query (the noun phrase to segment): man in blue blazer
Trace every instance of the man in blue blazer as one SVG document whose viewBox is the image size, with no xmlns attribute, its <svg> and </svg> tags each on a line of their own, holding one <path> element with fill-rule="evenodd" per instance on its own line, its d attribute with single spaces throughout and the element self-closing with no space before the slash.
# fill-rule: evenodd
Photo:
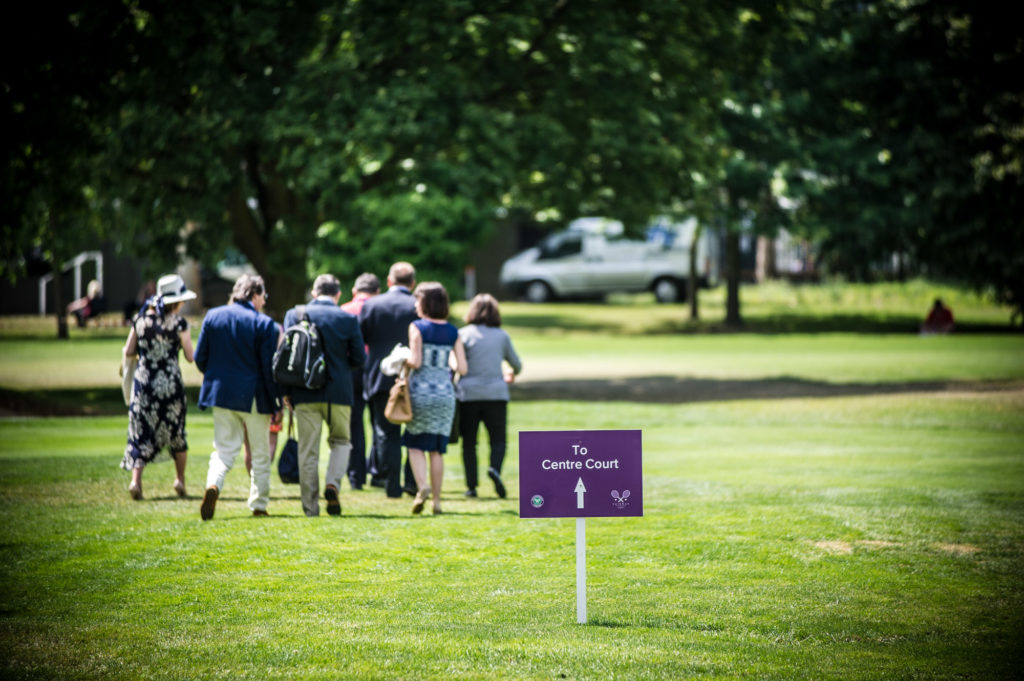
<svg viewBox="0 0 1024 681">
<path fill-rule="evenodd" d="M 200 409 L 213 408 L 214 447 L 209 464 L 206 487 L 200 511 L 203 521 L 212 518 L 225 477 L 242 448 L 247 430 L 252 451 L 252 470 L 248 506 L 257 517 L 267 515 L 271 468 L 271 454 L 269 446 L 269 426 L 273 414 L 280 409 L 272 372 L 272 358 L 279 342 L 279 332 L 274 320 L 261 312 L 268 298 L 261 276 L 244 274 L 235 282 L 229 304 L 211 309 L 204 318 L 195 352 L 195 363 L 204 375 L 199 398 Z"/>
<path fill-rule="evenodd" d="M 298 433 L 298 459 L 301 503 L 306 516 L 319 516 L 319 487 L 318 483 L 319 455 L 323 420 L 327 422 L 329 453 L 324 496 L 329 515 L 341 515 L 339 495 L 342 478 L 346 473 L 351 450 L 350 416 L 353 399 L 353 370 L 362 370 L 365 354 L 358 318 L 338 307 L 341 291 L 339 280 L 331 274 L 321 274 L 315 279 L 312 291 L 313 300 L 302 308 L 306 318 L 314 324 L 319 334 L 326 361 L 327 384 L 318 390 L 289 387 L 287 397 L 294 409 Z M 299 307 L 287 311 L 284 324 L 286 330 L 301 321 Z"/>
<path fill-rule="evenodd" d="M 369 406 L 376 462 L 371 462 L 372 483 L 384 483 L 388 497 L 400 498 L 403 492 L 401 481 L 401 426 L 390 423 L 383 415 L 395 377 L 382 375 L 379 362 L 390 353 L 398 343 L 408 346 L 409 339 L 408 330 L 411 323 L 418 319 L 412 289 L 415 284 L 415 269 L 409 262 L 397 262 L 391 266 L 387 279 L 389 287 L 387 292 L 367 300 L 360 313 L 360 326 L 369 354 L 364 373 L 364 395 Z"/>
</svg>

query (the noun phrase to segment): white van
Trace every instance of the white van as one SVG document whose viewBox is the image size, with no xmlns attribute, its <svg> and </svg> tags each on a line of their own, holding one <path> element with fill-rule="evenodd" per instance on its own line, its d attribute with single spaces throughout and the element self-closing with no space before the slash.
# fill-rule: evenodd
<svg viewBox="0 0 1024 681">
<path fill-rule="evenodd" d="M 678 224 L 661 219 L 649 226 L 644 241 L 624 238 L 622 222 L 603 218 L 581 218 L 571 222 L 567 230 L 550 235 L 537 246 L 515 255 L 503 264 L 500 277 L 501 284 L 514 296 L 533 302 L 542 302 L 558 298 L 585 298 L 600 297 L 610 293 L 653 291 L 658 302 L 673 302 L 685 299 L 689 276 L 689 250 L 696 224 L 693 218 Z M 698 244 L 699 283 L 705 287 L 718 284 L 718 248 L 713 236 L 705 229 Z"/>
</svg>

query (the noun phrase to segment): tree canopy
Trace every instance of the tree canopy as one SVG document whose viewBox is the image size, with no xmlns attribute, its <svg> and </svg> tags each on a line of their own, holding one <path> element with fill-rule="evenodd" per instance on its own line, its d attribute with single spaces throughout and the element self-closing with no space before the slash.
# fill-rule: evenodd
<svg viewBox="0 0 1024 681">
<path fill-rule="evenodd" d="M 191 255 L 208 261 L 234 244 L 268 281 L 278 305 L 299 301 L 315 271 L 327 268 L 342 277 L 385 269 L 393 259 L 413 260 L 423 277 L 457 281 L 469 248 L 494 228 L 496 214 L 522 210 L 554 224 L 584 214 L 611 215 L 638 226 L 655 213 L 692 211 L 710 225 L 770 232 L 782 226 L 816 237 L 831 270 L 864 277 L 883 259 L 990 288 L 1019 309 L 1024 304 L 1021 190 L 1024 89 L 1020 33 L 993 7 L 953 0 L 679 2 L 675 0 L 557 0 L 416 2 L 337 0 L 265 0 L 233 5 L 186 0 L 65 0 L 26 10 L 20 22 L 5 22 L 2 104 L 8 161 L 3 188 L 3 271 L 16 274 L 25 251 L 35 245 L 57 262 L 107 234 L 160 269 L 177 262 L 183 241 Z M 781 194 L 797 209 L 780 209 Z"/>
<path fill-rule="evenodd" d="M 214 253 L 232 241 L 287 303 L 299 298 L 309 282 L 308 263 L 345 263 L 351 275 L 404 258 L 438 277 L 458 275 L 467 248 L 492 224 L 495 212 L 520 207 L 558 218 L 598 212 L 640 222 L 666 202 L 674 179 L 710 162 L 701 141 L 720 91 L 714 62 L 733 11 L 719 3 L 644 2 L 632 6 L 613 1 L 407 3 L 306 0 L 252 2 L 227 8 L 217 3 L 144 1 L 91 3 L 53 19 L 62 29 L 87 31 L 81 42 L 103 42 L 113 32 L 123 53 L 116 72 L 98 74 L 113 106 L 91 118 L 92 140 L 103 147 L 87 156 L 95 172 L 89 186 L 125 240 L 158 259 L 176 256 L 175 244 L 184 237 L 193 254 Z M 72 17 L 99 13 L 108 18 L 102 29 L 74 24 Z M 190 220 L 200 226 L 183 235 L 181 226 Z"/>
<path fill-rule="evenodd" d="M 897 276 L 910 268 L 992 289 L 999 298 L 1020 310 L 1024 303 L 1024 198 L 1024 43 L 1018 28 L 997 5 L 947 0 L 852 2 L 841 0 L 791 15 L 800 37 L 780 55 L 776 72 L 778 93 L 785 106 L 784 119 L 800 153 L 791 160 L 795 192 L 807 200 L 799 224 L 820 238 L 827 266 L 859 278 L 871 277 L 870 267 L 894 260 Z"/>
</svg>

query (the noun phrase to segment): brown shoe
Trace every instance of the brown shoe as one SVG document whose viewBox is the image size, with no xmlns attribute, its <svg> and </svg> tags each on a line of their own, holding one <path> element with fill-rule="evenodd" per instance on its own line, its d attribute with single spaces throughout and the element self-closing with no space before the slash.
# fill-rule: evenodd
<svg viewBox="0 0 1024 681">
<path fill-rule="evenodd" d="M 255 516 L 260 516 L 264 517 L 269 515 L 268 511 L 264 509 L 256 509 L 252 511 L 252 515 Z"/>
<path fill-rule="evenodd" d="M 417 515 L 423 512 L 426 500 L 431 495 L 431 488 L 427 486 L 420 489 L 416 495 L 415 501 L 412 509 L 412 513 Z"/>
<path fill-rule="evenodd" d="M 183 498 L 187 496 L 185 486 L 183 481 L 179 479 L 176 479 L 173 484 L 173 488 L 179 497 Z"/>
<path fill-rule="evenodd" d="M 204 493 L 200 509 L 200 513 L 202 520 L 206 521 L 213 517 L 217 500 L 219 495 L 219 490 L 215 487 L 208 487 Z"/>
<path fill-rule="evenodd" d="M 327 486 L 325 492 L 326 508 L 328 515 L 339 516 L 341 515 L 341 507 L 336 487 L 331 486 Z"/>
<path fill-rule="evenodd" d="M 130 495 L 132 499 L 137 501 L 143 499 L 143 495 L 142 491 L 141 486 L 130 485 L 128 489 Z"/>
</svg>

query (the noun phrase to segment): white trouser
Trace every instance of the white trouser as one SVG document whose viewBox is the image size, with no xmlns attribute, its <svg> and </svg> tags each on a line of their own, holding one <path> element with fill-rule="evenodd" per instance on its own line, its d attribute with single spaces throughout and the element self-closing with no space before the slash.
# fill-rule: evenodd
<svg viewBox="0 0 1024 681">
<path fill-rule="evenodd" d="M 206 487 L 216 486 L 218 491 L 222 490 L 226 474 L 233 467 L 236 457 L 242 449 L 247 433 L 252 453 L 252 469 L 248 505 L 251 510 L 266 510 L 269 500 L 271 461 L 269 441 L 269 429 L 271 414 L 258 414 L 255 399 L 249 413 L 213 407 L 214 434 L 214 450 L 211 454 L 208 471 Z"/>
<path fill-rule="evenodd" d="M 307 516 L 319 515 L 319 456 L 321 441 L 322 424 L 328 417 L 328 404 L 318 402 L 295 405 L 294 410 L 297 426 L 300 491 L 303 510 Z M 330 405 L 330 425 L 328 434 L 329 456 L 324 486 L 333 486 L 340 494 L 342 477 L 346 472 L 351 451 L 350 436 L 350 421 L 351 407 L 347 405 Z"/>
</svg>

